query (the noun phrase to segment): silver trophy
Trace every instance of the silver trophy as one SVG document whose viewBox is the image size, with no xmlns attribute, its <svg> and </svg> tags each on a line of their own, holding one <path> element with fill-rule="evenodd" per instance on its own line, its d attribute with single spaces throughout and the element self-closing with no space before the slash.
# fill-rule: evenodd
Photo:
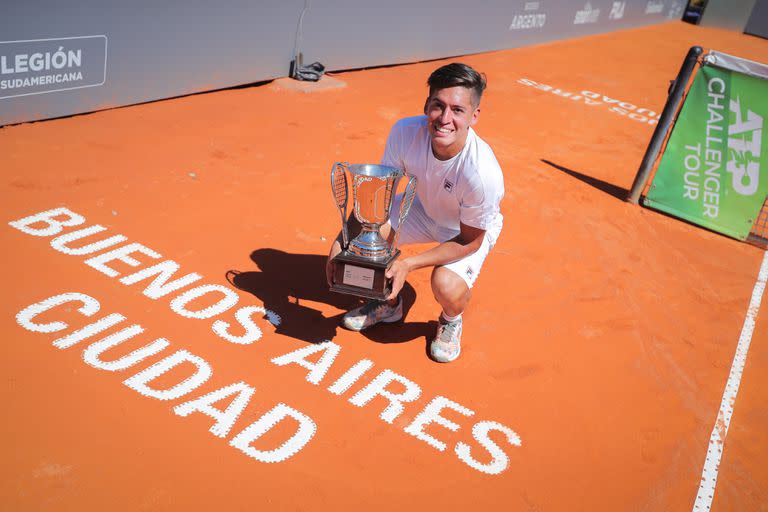
<svg viewBox="0 0 768 512">
<path fill-rule="evenodd" d="M 381 300 L 391 294 L 391 281 L 384 275 L 400 253 L 396 246 L 400 230 L 411 206 L 416 190 L 416 178 L 399 169 L 382 165 L 368 164 L 351 164 L 340 162 L 333 165 L 331 172 L 331 185 L 334 198 L 342 220 L 342 251 L 332 259 L 333 268 L 332 291 Z M 399 181 L 404 177 L 408 179 L 399 213 L 399 229 L 390 237 L 391 243 L 382 237 L 379 229 L 389 220 L 393 202 Z M 353 211 L 362 228 L 359 234 L 350 242 L 347 221 L 347 208 L 350 180 L 352 185 Z"/>
</svg>

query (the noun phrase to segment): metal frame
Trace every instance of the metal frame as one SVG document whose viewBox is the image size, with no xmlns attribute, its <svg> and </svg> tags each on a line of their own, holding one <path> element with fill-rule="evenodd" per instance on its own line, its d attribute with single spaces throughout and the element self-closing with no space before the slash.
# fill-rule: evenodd
<svg viewBox="0 0 768 512">
<path fill-rule="evenodd" d="M 668 98 L 637 173 L 633 184 L 627 197 L 627 201 L 633 204 L 637 204 L 650 176 L 653 167 L 668 133 L 676 119 L 676 115 L 683 100 L 684 93 L 688 82 L 703 51 L 700 46 L 693 46 L 689 50 L 677 76 L 670 88 Z"/>
</svg>

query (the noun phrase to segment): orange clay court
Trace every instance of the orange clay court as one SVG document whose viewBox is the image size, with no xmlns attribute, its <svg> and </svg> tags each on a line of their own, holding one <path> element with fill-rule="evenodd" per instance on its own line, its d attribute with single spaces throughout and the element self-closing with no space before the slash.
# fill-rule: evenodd
<svg viewBox="0 0 768 512">
<path fill-rule="evenodd" d="M 429 72 L 447 60 L 335 74 L 314 85 L 278 80 L 262 86 L 215 92 L 0 129 L 3 216 L 2 241 L 2 469 L 0 509 L 9 511 L 158 510 L 348 510 L 693 511 L 713 430 L 727 434 L 718 413 L 765 252 L 650 210 L 623 202 L 655 126 L 608 110 L 613 99 L 659 113 L 687 50 L 692 44 L 763 62 L 768 58 L 767 40 L 675 22 L 656 26 L 459 58 L 487 74 L 489 82 L 477 131 L 493 148 L 505 174 L 504 229 L 478 280 L 464 323 L 462 357 L 447 366 L 431 362 L 425 351 L 440 309 L 431 295 L 428 269 L 412 273 L 404 292 L 408 314 L 403 324 L 379 326 L 361 334 L 338 328 L 340 317 L 356 299 L 328 292 L 323 268 L 330 241 L 341 227 L 328 182 L 334 161 L 378 163 L 389 128 L 397 118 L 421 113 Z M 711 510 L 754 511 L 768 509 L 768 313 L 759 312 L 725 443 Z M 83 221 L 54 235 L 31 236 L 8 223 L 58 207 L 78 214 Z M 171 279 L 196 274 L 198 280 L 174 291 L 149 287 L 154 277 L 136 273 L 166 260 L 179 266 Z M 111 276 L 92 259 L 131 243 L 156 253 L 132 252 L 136 265 L 101 258 Z M 119 235 L 119 243 L 83 255 L 74 249 Z M 88 237 L 51 244 L 58 236 L 95 226 Z M 98 331 L 94 323 L 118 314 L 125 318 Z M 191 299 L 183 291 L 198 286 L 215 292 Z M 593 104 L 572 97 L 584 90 L 600 95 Z M 233 295 L 238 303 L 212 316 L 211 312 Z M 238 323 L 237 312 L 250 313 L 251 325 Z M 259 338 L 244 342 L 246 327 Z M 192 391 L 173 398 L 184 385 Z"/>
</svg>

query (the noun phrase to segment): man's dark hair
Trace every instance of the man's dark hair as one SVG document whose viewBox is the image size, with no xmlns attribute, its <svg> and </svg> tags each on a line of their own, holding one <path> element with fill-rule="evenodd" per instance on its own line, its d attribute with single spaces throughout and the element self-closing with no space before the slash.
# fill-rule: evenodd
<svg viewBox="0 0 768 512">
<path fill-rule="evenodd" d="M 434 92 L 441 89 L 459 86 L 467 88 L 471 90 L 473 106 L 476 107 L 479 105 L 483 92 L 486 87 L 486 79 L 484 75 L 479 73 L 471 67 L 462 63 L 452 63 L 443 66 L 435 70 L 430 76 L 427 82 L 429 86 L 429 95 L 432 96 Z"/>
</svg>

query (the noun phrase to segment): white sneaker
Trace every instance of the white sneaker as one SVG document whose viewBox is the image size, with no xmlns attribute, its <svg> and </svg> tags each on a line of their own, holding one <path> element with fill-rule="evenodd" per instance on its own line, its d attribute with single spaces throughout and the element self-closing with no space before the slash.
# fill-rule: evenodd
<svg viewBox="0 0 768 512">
<path fill-rule="evenodd" d="M 401 320 L 403 316 L 402 305 L 402 299 L 398 297 L 398 301 L 395 306 L 391 306 L 385 301 L 372 300 L 360 307 L 350 311 L 344 315 L 342 325 L 349 330 L 360 331 L 379 323 L 392 323 Z"/>
<path fill-rule="evenodd" d="M 453 322 L 446 322 L 441 315 L 435 339 L 430 343 L 430 354 L 433 360 L 437 362 L 445 363 L 453 361 L 458 358 L 461 352 L 461 345 L 460 345 L 462 329 L 462 319 L 460 318 Z"/>
</svg>

